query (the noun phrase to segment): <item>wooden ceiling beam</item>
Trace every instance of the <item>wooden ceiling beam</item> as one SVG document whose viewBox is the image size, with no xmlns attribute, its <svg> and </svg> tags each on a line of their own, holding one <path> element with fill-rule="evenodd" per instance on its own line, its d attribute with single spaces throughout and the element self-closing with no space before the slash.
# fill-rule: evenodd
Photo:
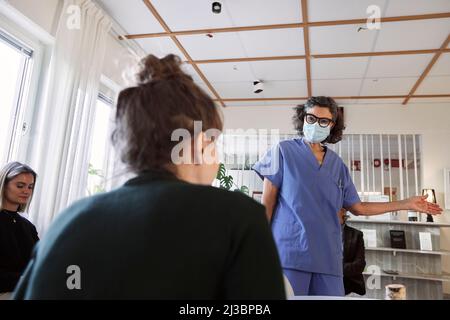
<svg viewBox="0 0 450 320">
<path fill-rule="evenodd" d="M 307 90 L 308 96 L 311 97 L 312 95 L 312 91 L 311 70 L 311 66 L 310 43 L 309 38 L 308 15 L 308 11 L 307 0 L 301 0 L 302 16 L 302 20 L 305 25 L 303 28 L 303 34 L 305 54 L 305 66 L 306 70 Z"/>
<path fill-rule="evenodd" d="M 442 44 L 438 52 L 436 52 L 432 59 L 427 66 L 413 87 L 410 91 L 408 95 L 405 99 L 402 104 L 405 106 L 414 94 L 420 85 L 426 77 L 439 58 L 450 43 L 450 34 L 449 34 L 445 41 Z"/>
<path fill-rule="evenodd" d="M 338 20 L 332 21 L 328 21 L 306 22 L 300 23 L 278 24 L 269 25 L 249 26 L 236 27 L 218 28 L 176 31 L 168 31 L 157 33 L 133 34 L 125 35 L 124 37 L 128 39 L 156 38 L 188 35 L 211 34 L 219 33 L 236 32 L 253 31 L 277 29 L 286 29 L 312 27 L 335 26 L 341 25 L 364 24 L 368 23 L 366 18 L 362 19 Z M 416 15 L 389 17 L 383 17 L 379 19 L 381 23 L 408 21 L 450 18 L 450 12 L 442 13 Z M 118 38 L 123 40 L 123 37 Z M 144 0 L 145 2 L 149 0 Z"/>
<path fill-rule="evenodd" d="M 366 57 L 381 56 L 404 55 L 427 54 L 433 54 L 439 51 L 441 49 L 427 49 L 423 50 L 414 50 L 396 51 L 374 52 L 349 53 L 329 54 L 310 54 L 311 59 L 343 58 L 356 57 Z M 194 63 L 198 64 L 221 63 L 242 62 L 265 61 L 290 60 L 302 60 L 307 57 L 304 55 L 293 55 L 291 56 L 275 56 L 257 57 L 239 58 L 217 59 L 193 60 Z M 446 53 L 450 53 L 450 49 L 444 49 L 443 52 Z M 191 61 L 184 61 L 190 65 Z"/>
<path fill-rule="evenodd" d="M 223 98 L 222 101 L 225 102 L 248 102 L 269 101 L 279 101 L 302 100 L 307 100 L 309 97 L 271 97 L 267 98 Z M 383 96 L 336 96 L 332 99 L 339 100 L 348 100 L 365 99 L 369 100 L 376 99 L 404 99 L 408 95 L 387 95 Z M 410 98 L 450 98 L 450 94 L 428 94 L 424 95 L 414 95 Z"/>
</svg>

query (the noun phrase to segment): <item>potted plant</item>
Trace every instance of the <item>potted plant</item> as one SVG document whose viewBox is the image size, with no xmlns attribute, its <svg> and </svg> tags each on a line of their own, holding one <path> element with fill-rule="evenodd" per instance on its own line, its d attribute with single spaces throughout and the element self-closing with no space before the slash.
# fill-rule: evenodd
<svg viewBox="0 0 450 320">
<path fill-rule="evenodd" d="M 234 182 L 234 180 L 232 176 L 227 174 L 227 171 L 224 164 L 220 163 L 218 172 L 216 178 L 220 183 L 220 188 L 227 190 L 231 190 L 234 186 L 235 187 L 234 191 L 242 192 L 243 193 L 247 195 L 249 195 L 249 189 L 247 186 L 243 185 L 239 188 Z"/>
</svg>

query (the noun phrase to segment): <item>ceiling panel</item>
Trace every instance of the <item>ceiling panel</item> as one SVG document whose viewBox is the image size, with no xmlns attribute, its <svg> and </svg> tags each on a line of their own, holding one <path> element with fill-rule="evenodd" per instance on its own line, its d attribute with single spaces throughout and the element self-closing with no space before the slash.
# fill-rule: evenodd
<svg viewBox="0 0 450 320">
<path fill-rule="evenodd" d="M 253 93 L 253 86 L 251 82 L 245 81 L 247 82 L 223 82 L 211 83 L 218 93 L 222 98 L 265 98 L 264 92 L 257 94 Z"/>
<path fill-rule="evenodd" d="M 223 9 L 229 13 L 235 26 L 244 26 L 263 25 L 276 24 L 297 23 L 302 21 L 301 4 L 299 0 L 282 0 L 272 1 L 250 0 L 228 0 L 222 4 L 224 4 Z"/>
<path fill-rule="evenodd" d="M 329 21 L 338 20 L 357 19 L 361 19 L 369 16 L 366 11 L 370 5 L 375 5 L 379 7 L 382 13 L 387 0 L 338 0 L 340 1 L 332 0 L 314 0 L 312 1 L 308 1 L 309 21 Z"/>
<path fill-rule="evenodd" d="M 357 99 L 337 99 L 335 100 L 338 105 L 342 106 L 355 104 L 357 103 Z"/>
<path fill-rule="evenodd" d="M 357 96 L 361 85 L 362 79 L 341 79 L 337 80 L 316 80 L 312 81 L 312 91 L 313 95 L 317 96 L 321 95 L 328 96 L 337 96 L 335 97 L 344 96 Z"/>
<path fill-rule="evenodd" d="M 407 95 L 417 81 L 418 77 L 405 77 L 403 78 L 389 78 L 367 79 L 364 80 L 360 95 L 363 96 L 371 96 L 378 95 L 376 96 L 393 95 Z"/>
<path fill-rule="evenodd" d="M 196 83 L 197 82 L 204 83 L 204 82 L 202 79 L 195 70 L 192 66 L 192 65 L 187 63 L 183 63 L 182 67 L 183 71 L 190 75 Z"/>
<path fill-rule="evenodd" d="M 439 58 L 432 68 L 429 74 L 429 76 L 435 76 L 450 75 L 450 53 L 443 53 Z M 449 91 L 450 93 L 450 88 Z"/>
<path fill-rule="evenodd" d="M 232 21 L 226 9 L 224 10 L 225 4 L 221 14 L 216 14 L 212 12 L 212 1 L 198 0 L 169 0 L 151 0 L 152 3 L 171 30 L 174 31 L 198 29 L 213 28 L 232 27 L 233 25 Z"/>
<path fill-rule="evenodd" d="M 212 12 L 212 1 L 198 0 L 151 0 L 155 7 L 171 29 L 172 30 L 182 30 L 201 29 L 260 25 L 290 23 L 297 23 L 301 21 L 301 6 L 298 0 L 285 0 L 271 1 L 249 0 L 244 1 L 236 0 L 219 1 L 222 5 L 222 11 L 219 15 Z M 182 14 L 173 14 L 175 13 L 184 13 Z"/>
<path fill-rule="evenodd" d="M 314 27 L 309 29 L 310 31 L 310 46 L 312 54 L 350 53 L 353 52 L 371 52 L 376 38 L 377 30 L 369 30 L 358 32 L 359 25 L 342 25 L 338 26 Z"/>
<path fill-rule="evenodd" d="M 136 41 L 144 50 L 148 54 L 152 54 L 160 58 L 172 53 L 178 56 L 183 60 L 186 60 L 185 56 L 182 53 L 171 39 L 172 38 L 146 38 L 144 39 L 136 39 Z"/>
<path fill-rule="evenodd" d="M 431 77 L 427 77 L 421 84 L 415 94 L 450 94 L 450 76 L 435 76 Z"/>
<path fill-rule="evenodd" d="M 311 61 L 311 65 L 312 79 L 348 79 L 363 78 L 366 70 L 369 59 L 368 57 L 354 57 L 352 58 L 328 58 L 314 59 Z"/>
<path fill-rule="evenodd" d="M 380 33 L 375 46 L 375 51 L 387 51 L 408 50 L 431 49 L 438 49 L 445 40 L 450 32 L 450 18 L 444 19 L 422 20 L 399 22 L 393 22 L 385 23 L 381 25 Z"/>
<path fill-rule="evenodd" d="M 274 81 L 266 82 L 264 86 L 264 92 L 265 97 L 303 97 L 307 96 L 307 82 L 304 80 L 299 80 L 295 81 Z"/>
<path fill-rule="evenodd" d="M 300 55 L 304 55 L 305 51 L 304 49 L 303 30 L 304 29 L 297 28 L 293 29 L 282 29 L 251 31 L 242 32 L 238 33 L 246 53 L 250 57 L 273 56 Z"/>
<path fill-rule="evenodd" d="M 450 102 L 450 97 L 446 97 L 448 98 L 411 98 L 409 102 L 409 103 L 416 104 L 425 104 L 423 103 L 430 104 L 439 104 L 446 103 Z"/>
<path fill-rule="evenodd" d="M 196 82 L 195 84 L 197 85 L 213 99 L 216 99 L 215 95 L 213 94 L 207 85 L 202 82 Z"/>
<path fill-rule="evenodd" d="M 392 1 L 392 0 L 387 4 L 386 16 L 390 17 L 393 16 L 416 15 L 446 12 L 450 12 L 450 0 L 398 0 Z"/>
<path fill-rule="evenodd" d="M 289 60 L 267 61 L 260 61 L 250 62 L 250 66 L 252 71 L 255 78 L 267 81 L 294 80 L 306 80 L 306 73 L 305 60 Z"/>
<path fill-rule="evenodd" d="M 164 32 L 164 30 L 145 5 L 142 0 L 129 0 L 125 1 L 121 0 L 99 0 L 100 4 L 111 17 L 129 34 L 151 33 Z"/>
<path fill-rule="evenodd" d="M 209 81 L 214 82 L 246 82 L 244 81 L 252 82 L 256 79 L 253 74 L 249 62 L 239 62 L 233 63 L 229 63 L 222 63 L 200 64 L 198 65 L 202 72 L 207 77 Z"/>
<path fill-rule="evenodd" d="M 397 99 L 359 99 L 357 100 L 357 104 L 367 104 L 371 105 L 376 104 L 400 104 L 403 102 L 404 98 L 401 98 Z"/>
<path fill-rule="evenodd" d="M 194 60 L 213 59 L 238 58 L 246 57 L 246 54 L 242 46 L 241 41 L 237 33 L 217 33 L 211 38 L 205 35 L 195 35 L 181 36 L 177 37 L 183 46 Z"/>
<path fill-rule="evenodd" d="M 245 82 L 245 81 L 252 82 L 256 80 L 269 81 L 306 80 L 305 64 L 304 60 L 280 60 L 278 61 L 266 61 L 244 62 L 231 62 L 221 63 L 199 64 L 200 69 L 209 80 L 213 82 L 232 82 L 236 81 Z"/>
<path fill-rule="evenodd" d="M 230 102 L 225 102 L 226 106 L 229 107 L 250 106 L 257 107 L 266 107 L 267 105 L 265 101 L 232 101 Z"/>
<path fill-rule="evenodd" d="M 285 100 L 279 101 L 269 100 L 271 101 L 267 101 L 267 105 L 270 106 L 290 106 L 294 107 L 298 105 L 303 104 L 307 101 L 305 100 Z"/>
<path fill-rule="evenodd" d="M 421 75 L 433 57 L 433 54 L 421 54 L 415 55 L 378 56 L 370 58 L 369 66 L 366 77 L 370 78 L 389 77 L 415 77 Z"/>
</svg>

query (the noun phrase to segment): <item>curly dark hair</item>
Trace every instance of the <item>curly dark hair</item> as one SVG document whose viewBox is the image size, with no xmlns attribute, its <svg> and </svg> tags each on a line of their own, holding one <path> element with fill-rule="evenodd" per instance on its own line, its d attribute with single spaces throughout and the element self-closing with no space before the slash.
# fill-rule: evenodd
<svg viewBox="0 0 450 320">
<path fill-rule="evenodd" d="M 213 129 L 222 130 L 223 126 L 221 114 L 211 98 L 199 87 L 194 82 L 192 77 L 182 71 L 181 67 L 182 61 L 178 56 L 172 54 L 160 59 L 151 54 L 142 60 L 142 69 L 138 75 L 138 85 L 123 90 L 119 94 L 116 113 L 116 127 L 112 135 L 113 144 L 120 150 L 122 161 L 129 166 L 131 170 L 138 173 L 147 170 L 168 171 L 167 166 L 171 161 L 171 150 L 180 142 L 171 140 L 172 133 L 177 129 L 187 129 L 193 136 L 194 130 L 194 121 L 202 121 L 202 131 Z"/>
<path fill-rule="evenodd" d="M 305 104 L 299 105 L 294 108 L 295 112 L 293 119 L 294 126 L 300 136 L 304 136 L 303 129 L 305 115 L 306 115 L 308 110 L 316 106 L 328 108 L 331 113 L 333 117 L 334 126 L 331 130 L 330 134 L 327 138 L 323 143 L 327 143 L 334 144 L 342 140 L 343 132 L 345 129 L 344 121 L 342 112 L 335 101 L 330 97 L 320 96 L 312 97 L 307 100 Z"/>
</svg>

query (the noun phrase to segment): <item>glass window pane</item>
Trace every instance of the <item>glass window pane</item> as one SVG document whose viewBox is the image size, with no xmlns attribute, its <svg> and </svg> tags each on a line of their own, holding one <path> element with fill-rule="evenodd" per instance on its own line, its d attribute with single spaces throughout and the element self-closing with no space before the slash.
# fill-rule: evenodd
<svg viewBox="0 0 450 320">
<path fill-rule="evenodd" d="M 108 156 L 107 152 L 110 141 L 110 126 L 111 112 L 112 108 L 110 104 L 106 103 L 102 99 L 98 99 L 97 102 L 93 126 L 93 132 L 91 146 L 91 152 L 89 164 L 89 169 L 87 193 L 89 195 L 105 191 L 106 161 Z"/>
<path fill-rule="evenodd" d="M 18 94 L 20 89 L 19 78 L 23 75 L 24 61 L 27 58 L 19 52 L 0 40 L 0 55 L 3 59 L 0 59 L 0 111 L 0 161 L 5 162 L 11 140 L 11 138 L 13 119 L 16 113 Z"/>
</svg>

